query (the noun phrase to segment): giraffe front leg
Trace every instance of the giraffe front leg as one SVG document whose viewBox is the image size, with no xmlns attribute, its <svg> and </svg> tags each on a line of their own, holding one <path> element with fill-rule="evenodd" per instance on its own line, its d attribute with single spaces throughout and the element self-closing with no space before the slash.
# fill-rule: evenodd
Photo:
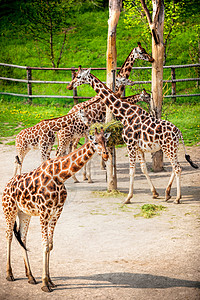
<svg viewBox="0 0 200 300">
<path fill-rule="evenodd" d="M 92 179 L 91 178 L 91 160 L 89 160 L 87 164 L 87 168 L 88 172 L 87 173 L 88 183 L 93 183 Z"/>
<path fill-rule="evenodd" d="M 85 164 L 82 169 L 83 169 L 83 181 L 84 181 L 88 180 L 86 172 L 86 164 Z"/>
<path fill-rule="evenodd" d="M 134 181 L 135 169 L 135 165 L 134 167 L 130 167 L 130 178 L 129 189 L 129 193 L 126 199 L 123 204 L 129 204 L 132 202 L 130 201 L 133 196 L 133 191 Z"/>
<path fill-rule="evenodd" d="M 129 158 L 130 170 L 129 172 L 130 176 L 129 189 L 129 193 L 126 199 L 123 204 L 128 204 L 132 201 L 130 201 L 133 196 L 134 177 L 135 173 L 135 169 L 136 155 L 136 150 L 132 147 L 130 146 L 132 145 L 128 145 L 127 148 Z"/>
<path fill-rule="evenodd" d="M 142 171 L 145 176 L 150 187 L 150 189 L 152 193 L 153 199 L 159 198 L 158 197 L 159 195 L 156 190 L 155 187 L 152 182 L 150 177 L 148 173 L 145 159 L 144 154 L 142 151 L 138 151 L 138 153 L 137 153 L 141 168 Z"/>
<path fill-rule="evenodd" d="M 49 251 L 49 247 L 48 232 L 48 222 L 40 218 L 41 228 L 42 236 L 43 254 L 43 264 L 42 281 L 42 288 L 41 286 L 42 291 L 47 292 L 51 292 L 52 290 L 52 289 L 49 283 L 49 278 L 48 274 L 49 270 L 49 257 L 48 257 L 50 249 Z"/>
</svg>

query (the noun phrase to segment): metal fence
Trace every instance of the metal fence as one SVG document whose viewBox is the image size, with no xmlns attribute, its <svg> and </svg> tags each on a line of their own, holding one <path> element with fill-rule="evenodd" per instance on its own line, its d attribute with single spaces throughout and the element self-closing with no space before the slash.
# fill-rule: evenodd
<svg viewBox="0 0 200 300">
<path fill-rule="evenodd" d="M 69 81 L 58 81 L 36 80 L 32 80 L 32 70 L 45 71 L 43 70 L 60 71 L 67 71 L 71 72 L 71 76 L 73 80 L 75 70 L 78 69 L 73 67 L 69 68 L 53 68 L 31 67 L 14 65 L 12 64 L 0 63 L 0 66 L 7 67 L 17 68 L 21 69 L 25 69 L 27 74 L 26 79 L 9 78 L 5 77 L 0 77 L 0 80 L 19 82 L 27 84 L 27 94 L 21 94 L 5 92 L 0 92 L 0 94 L 5 95 L 17 96 L 24 97 L 31 99 L 36 98 L 69 98 L 74 99 L 74 104 L 78 103 L 78 99 L 88 99 L 92 97 L 82 97 L 78 96 L 77 89 L 73 89 L 73 96 L 59 95 L 35 95 L 32 93 L 33 89 L 33 84 L 69 84 Z M 183 82 L 196 81 L 199 85 L 200 78 L 192 78 L 176 79 L 176 69 L 185 68 L 200 68 L 200 64 L 189 64 L 185 65 L 178 65 L 164 66 L 164 69 L 171 69 L 171 80 L 163 80 L 163 83 L 171 83 L 171 95 L 164 95 L 165 98 L 170 98 L 194 96 L 200 96 L 200 94 L 183 94 L 185 95 L 176 94 L 176 82 Z M 151 67 L 133 67 L 132 70 L 144 70 L 151 69 Z M 151 84 L 151 81 L 134 81 L 134 84 Z M 106 70 L 106 68 L 90 68 L 93 70 Z"/>
</svg>

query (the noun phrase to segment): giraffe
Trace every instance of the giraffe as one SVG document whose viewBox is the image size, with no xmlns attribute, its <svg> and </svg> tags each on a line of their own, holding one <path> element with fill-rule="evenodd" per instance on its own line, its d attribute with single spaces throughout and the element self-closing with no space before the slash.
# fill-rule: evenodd
<svg viewBox="0 0 200 300">
<path fill-rule="evenodd" d="M 181 168 L 177 158 L 179 139 L 181 138 L 184 147 L 185 157 L 192 167 L 197 168 L 199 166 L 192 162 L 189 155 L 187 155 L 182 134 L 178 128 L 170 122 L 165 120 L 155 118 L 148 113 L 139 106 L 137 105 L 132 105 L 124 101 L 118 97 L 104 84 L 96 77 L 90 73 L 90 69 L 82 70 L 81 66 L 76 76 L 69 85 L 70 88 L 79 86 L 88 82 L 91 86 L 99 95 L 112 112 L 116 119 L 121 121 L 124 127 L 122 135 L 125 143 L 126 143 L 128 152 L 130 167 L 130 183 L 128 196 L 124 203 L 127 204 L 133 196 L 133 188 L 135 169 L 136 155 L 139 159 L 142 171 L 146 177 L 153 195 L 153 198 L 157 198 L 158 194 L 148 174 L 144 154 L 146 152 L 155 152 L 161 149 L 168 158 L 172 166 L 172 173 L 167 187 L 165 193 L 165 200 L 168 201 L 171 197 L 170 193 L 172 184 L 176 175 L 177 189 L 177 196 L 173 203 L 180 204 L 181 194 L 181 186 L 180 182 L 181 172 Z"/>
<path fill-rule="evenodd" d="M 71 135 L 72 137 L 71 130 L 67 127 L 61 130 L 57 133 L 58 135 L 58 140 L 59 142 L 56 154 L 57 157 L 65 155 L 66 149 L 69 144 L 70 144 L 71 140 Z M 135 104 L 141 101 L 146 102 L 149 106 L 150 104 L 151 98 L 150 94 L 147 93 L 145 89 L 143 89 L 143 91 L 139 94 L 134 95 L 126 97 L 122 97 L 123 101 L 127 101 L 128 103 Z M 88 121 L 88 125 L 93 123 L 95 118 L 94 116 L 97 115 L 102 106 L 106 107 L 105 105 L 101 105 L 102 101 L 96 100 L 96 101 L 92 106 L 92 115 L 89 114 L 90 110 L 89 108 L 88 111 L 87 116 Z M 76 149 L 80 139 L 80 137 L 84 136 L 87 140 L 87 136 L 88 126 L 84 125 L 83 130 L 76 131 L 76 135 L 73 136 L 74 140 L 73 141 L 73 150 Z M 93 182 L 91 178 L 91 169 L 90 162 L 92 161 L 89 161 L 88 172 L 86 176 L 86 168 L 83 168 L 83 180 L 88 180 L 88 184 Z M 103 116 L 103 121 L 100 117 L 97 122 L 103 122 L 105 119 L 106 114 L 106 110 L 103 111 L 105 112 L 100 114 Z M 75 183 L 79 182 L 75 175 L 72 176 L 72 177 Z M 84 131 L 85 127 L 87 129 Z"/>
<path fill-rule="evenodd" d="M 85 131 L 85 125 L 88 129 L 88 121 L 84 110 L 80 109 L 77 113 L 71 113 L 61 117 L 50 119 L 43 120 L 31 127 L 23 129 L 19 133 L 16 137 L 16 147 L 17 153 L 14 172 L 14 175 L 16 175 L 18 170 L 21 175 L 22 165 L 23 161 L 26 154 L 33 148 L 39 148 L 41 156 L 42 161 L 49 159 L 52 148 L 55 141 L 55 133 L 61 129 L 66 127 L 71 131 L 72 136 L 76 134 L 76 131 Z"/>
<path fill-rule="evenodd" d="M 152 63 L 154 60 L 146 51 L 142 46 L 140 42 L 138 42 L 138 46 L 133 48 L 127 57 L 121 68 L 118 73 L 116 79 L 116 92 L 118 96 L 121 96 L 123 92 L 126 85 L 133 85 L 133 82 L 129 82 L 128 79 L 132 69 L 132 67 L 136 59 L 144 60 Z M 85 104 L 88 104 L 86 111 L 87 116 L 89 124 L 100 122 L 100 123 L 105 121 L 106 111 L 106 106 L 101 99 L 100 95 L 96 95 L 96 96 L 83 103 L 79 103 L 72 108 L 69 113 L 75 112 L 79 109 Z M 71 142 L 73 145 L 73 149 L 76 148 L 81 136 L 87 137 L 87 127 L 85 133 L 75 139 L 72 142 L 71 137 L 68 131 L 68 128 L 64 128 L 58 132 L 58 139 L 59 143 L 56 156 L 61 156 L 65 154 L 67 148 Z M 88 169 L 88 173 L 86 176 L 86 164 L 83 170 L 83 180 L 88 179 L 88 182 L 92 182 L 91 176 L 90 167 Z M 74 182 L 78 182 L 76 176 L 73 176 Z M 139 99 L 138 101 L 144 101 Z M 76 72 L 74 75 L 76 76 Z M 69 85 L 68 88 L 69 90 Z"/>
<path fill-rule="evenodd" d="M 9 281 L 14 281 L 14 278 L 11 265 L 11 247 L 13 230 L 19 242 L 23 248 L 23 253 L 26 275 L 30 284 L 36 284 L 36 281 L 31 271 L 26 245 L 26 238 L 31 217 L 34 216 L 39 216 L 42 236 L 43 256 L 42 290 L 45 292 L 51 292 L 54 285 L 50 277 L 49 268 L 50 252 L 53 248 L 53 235 L 56 224 L 60 216 L 67 197 L 67 193 L 64 182 L 83 167 L 83 166 L 93 155 L 96 151 L 104 160 L 108 160 L 108 153 L 106 147 L 106 143 L 110 133 L 104 133 L 102 128 L 99 134 L 95 128 L 94 136 L 89 136 L 89 141 L 80 148 L 71 153 L 66 156 L 47 160 L 34 170 L 28 173 L 14 176 L 7 184 L 4 190 L 2 198 L 2 205 L 7 227 L 6 231 L 7 245 L 7 266 L 6 271 L 7 275 L 6 279 Z M 18 230 L 16 221 L 17 215 L 19 220 L 19 227 Z"/>
</svg>

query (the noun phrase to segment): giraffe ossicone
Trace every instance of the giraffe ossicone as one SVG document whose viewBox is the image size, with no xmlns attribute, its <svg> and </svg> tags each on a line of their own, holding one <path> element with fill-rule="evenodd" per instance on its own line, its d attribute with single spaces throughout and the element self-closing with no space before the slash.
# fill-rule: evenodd
<svg viewBox="0 0 200 300">
<path fill-rule="evenodd" d="M 23 249 L 23 254 L 24 258 L 26 275 L 29 283 L 35 284 L 36 281 L 31 271 L 26 245 L 26 238 L 31 217 L 34 216 L 39 216 L 42 236 L 43 256 L 42 290 L 49 293 L 54 285 L 50 277 L 49 266 L 50 252 L 53 248 L 53 235 L 56 224 L 60 216 L 67 197 L 67 191 L 64 182 L 83 167 L 87 163 L 96 151 L 106 162 L 109 157 L 106 145 L 107 140 L 109 137 L 109 133 L 106 133 L 102 130 L 98 133 L 96 128 L 93 136 L 89 136 L 89 141 L 82 146 L 66 156 L 47 160 L 34 170 L 28 173 L 14 176 L 7 184 L 3 192 L 2 205 L 6 223 L 7 255 L 6 279 L 9 281 L 14 281 L 14 278 L 11 265 L 11 244 L 14 230 L 14 232 Z M 19 225 L 17 230 L 16 220 L 17 216 L 19 221 Z"/>
</svg>

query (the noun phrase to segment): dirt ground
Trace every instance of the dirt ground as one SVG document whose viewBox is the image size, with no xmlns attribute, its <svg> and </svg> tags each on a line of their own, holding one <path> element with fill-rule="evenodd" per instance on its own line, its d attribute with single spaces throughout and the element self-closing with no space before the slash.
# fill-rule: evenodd
<svg viewBox="0 0 200 300">
<path fill-rule="evenodd" d="M 106 190 L 106 178 L 105 171 L 100 170 L 100 162 L 99 157 L 95 156 L 92 161 L 92 176 L 94 183 L 90 184 L 82 181 L 82 175 L 81 171 L 76 175 L 81 182 L 75 185 L 70 178 L 66 183 L 68 190 L 68 198 L 55 230 L 54 241 L 54 249 L 51 255 L 50 268 L 52 279 L 57 286 L 52 293 L 48 294 L 41 291 L 42 259 L 41 234 L 38 217 L 32 217 L 27 242 L 32 270 L 38 285 L 29 285 L 25 276 L 23 260 L 20 247 L 14 238 L 12 245 L 12 264 L 15 281 L 11 282 L 6 281 L 6 252 L 5 223 L 1 204 L 0 208 L 0 233 L 1 237 L 0 248 L 0 300 L 18 299 L 22 300 L 49 299 L 76 299 L 80 300 L 91 299 L 114 299 L 161 300 L 185 299 L 196 300 L 200 298 L 200 171 L 192 168 L 185 160 L 182 146 L 180 145 L 179 158 L 182 168 L 182 203 L 178 205 L 173 204 L 176 192 L 176 183 L 172 188 L 172 198 L 167 204 L 164 200 L 164 190 L 169 180 L 171 169 L 169 162 L 165 158 L 165 171 L 158 173 L 151 172 L 151 154 L 146 155 L 149 173 L 160 195 L 157 200 L 152 199 L 148 184 L 138 165 L 135 178 L 134 191 L 135 193 L 131 204 L 122 209 L 121 204 L 124 198 L 101 198 L 94 195 L 93 191 L 100 190 Z M 0 147 L 0 191 L 1 197 L 5 185 L 13 173 L 15 150 L 14 146 L 8 146 L 3 143 Z M 129 166 L 125 148 L 117 149 L 118 189 L 122 192 L 128 193 L 129 181 Z M 147 203 L 161 204 L 167 207 L 161 214 L 150 219 L 135 217 L 142 205 Z M 31 151 L 24 160 L 23 171 L 30 171 L 41 163 L 38 151 Z M 200 146 L 186 148 L 192 159 L 200 165 Z"/>
</svg>

